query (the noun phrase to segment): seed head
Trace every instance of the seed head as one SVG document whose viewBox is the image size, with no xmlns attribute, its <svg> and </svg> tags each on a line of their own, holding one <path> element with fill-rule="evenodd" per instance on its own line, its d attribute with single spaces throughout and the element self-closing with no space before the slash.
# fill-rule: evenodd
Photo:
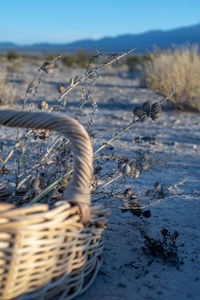
<svg viewBox="0 0 200 300">
<path fill-rule="evenodd" d="M 54 71 L 55 67 L 55 63 L 51 61 L 46 61 L 41 67 L 42 70 L 47 73 L 50 74 Z"/>
<path fill-rule="evenodd" d="M 143 110 L 148 116 L 150 114 L 151 110 L 151 105 L 149 101 L 145 101 L 142 105 Z"/>
<path fill-rule="evenodd" d="M 146 160 L 145 160 L 141 162 L 141 169 L 143 170 L 147 170 L 150 166 L 149 162 Z"/>
<path fill-rule="evenodd" d="M 38 107 L 40 110 L 47 110 L 48 108 L 48 103 L 44 100 L 43 100 L 39 102 Z"/>
<path fill-rule="evenodd" d="M 133 175 L 133 177 L 137 179 L 139 177 L 140 173 L 139 169 L 138 171 L 137 169 Z"/>
<path fill-rule="evenodd" d="M 128 175 L 129 174 L 131 170 L 130 166 L 126 163 L 125 163 L 122 169 L 122 173 L 126 175 Z"/>
<path fill-rule="evenodd" d="M 58 88 L 58 92 L 62 94 L 66 91 L 65 90 L 64 86 L 60 85 Z"/>
</svg>

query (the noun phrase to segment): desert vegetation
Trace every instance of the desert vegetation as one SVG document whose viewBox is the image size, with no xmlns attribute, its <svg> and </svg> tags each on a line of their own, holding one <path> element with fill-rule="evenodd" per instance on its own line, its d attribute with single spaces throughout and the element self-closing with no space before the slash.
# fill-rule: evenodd
<svg viewBox="0 0 200 300">
<path fill-rule="evenodd" d="M 0 105 L 10 104 L 15 102 L 17 99 L 16 91 L 12 86 L 12 85 L 7 82 L 6 79 L 6 75 L 7 73 L 5 68 L 3 67 L 1 68 L 0 69 Z"/>
<path fill-rule="evenodd" d="M 200 79 L 200 56 L 198 47 L 184 47 L 180 48 L 176 48 L 173 50 L 168 50 L 157 53 L 151 55 L 151 59 L 144 64 L 144 71 L 145 83 L 147 87 L 163 95 L 167 95 L 170 90 L 177 86 L 179 87 L 176 92 L 171 99 L 175 107 L 184 110 L 200 111 L 200 87 L 199 83 Z"/>
<path fill-rule="evenodd" d="M 169 270 L 179 269 L 184 263 L 183 254 L 181 250 L 184 246 L 181 226 L 177 225 L 178 229 L 173 227 L 177 222 L 176 199 L 168 205 L 167 213 L 162 211 L 162 203 L 174 197 L 191 197 L 190 185 L 185 191 L 183 187 L 187 181 L 185 167 L 177 164 L 175 154 L 181 152 L 181 160 L 186 156 L 181 147 L 188 147 L 187 151 L 197 157 L 197 141 L 193 144 L 183 140 L 171 141 L 168 135 L 165 141 L 166 127 L 172 129 L 183 121 L 181 116 L 184 112 L 175 112 L 171 117 L 167 115 L 163 116 L 162 105 L 171 101 L 176 109 L 200 111 L 200 92 L 199 87 L 200 71 L 200 57 L 197 48 L 183 48 L 136 56 L 133 52 L 121 54 L 86 53 L 82 51 L 66 55 L 53 55 L 45 54 L 41 57 L 34 57 L 13 53 L 9 53 L 1 57 L 2 70 L 0 74 L 0 104 L 9 105 L 15 103 L 17 93 L 7 79 L 8 74 L 16 73 L 15 66 L 34 68 L 34 74 L 28 82 L 23 99 L 18 105 L 17 109 L 30 111 L 61 112 L 69 114 L 83 124 L 87 130 L 94 146 L 94 173 L 91 183 L 92 203 L 100 203 L 117 211 L 111 224 L 117 224 L 119 219 L 119 228 L 107 233 L 110 238 L 106 259 L 114 255 L 110 248 L 114 247 L 125 253 L 122 267 L 139 269 L 138 258 L 133 252 L 135 242 L 139 256 L 146 255 L 149 259 L 145 268 L 140 270 L 142 275 L 136 274 L 136 279 L 147 274 L 153 259 Z M 13 130 L 10 141 L 4 132 L 0 147 L 0 173 L 1 177 L 0 200 L 9 203 L 14 203 L 19 207 L 37 203 L 47 203 L 50 208 L 58 201 L 64 198 L 63 192 L 71 177 L 73 170 L 73 157 L 70 143 L 67 139 L 46 130 Z M 126 72 L 138 70 L 138 66 L 147 89 L 139 86 L 130 78 L 118 78 L 118 68 L 124 68 Z M 179 170 L 180 176 L 168 174 L 168 168 Z M 130 237 L 124 250 L 120 239 Z M 132 242 L 132 234 L 137 230 L 138 234 Z M 170 221 L 171 215 L 175 219 L 172 227 Z M 99 117 L 99 107 L 105 113 Z M 116 272 L 116 279 L 121 271 L 121 266 Z M 158 224 L 162 216 L 165 223 Z M 103 72 L 108 68 L 107 78 Z M 109 266 L 104 265 L 104 269 L 109 271 Z M 156 206 L 159 212 L 156 219 Z M 113 270 L 117 267 L 113 261 Z M 22 72 L 16 76 L 24 76 Z M 37 67 L 42 59 L 45 60 Z M 48 101 L 52 93 L 54 96 Z M 187 201 L 186 206 L 190 205 Z"/>
</svg>

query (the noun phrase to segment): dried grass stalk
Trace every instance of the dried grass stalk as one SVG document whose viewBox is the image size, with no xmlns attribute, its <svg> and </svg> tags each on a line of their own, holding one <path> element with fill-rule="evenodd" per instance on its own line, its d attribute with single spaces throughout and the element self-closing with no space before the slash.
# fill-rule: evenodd
<svg viewBox="0 0 200 300">
<path fill-rule="evenodd" d="M 147 62 L 145 65 L 145 69 L 144 73 L 146 86 L 151 89 L 161 94 L 166 95 L 176 86 L 178 85 L 179 87 L 176 92 L 170 100 L 175 106 L 177 108 L 185 110 L 200 111 L 200 56 L 198 51 L 198 47 L 193 47 L 191 48 L 184 48 L 164 51 L 160 53 L 156 53 L 152 55 L 152 60 Z"/>
<path fill-rule="evenodd" d="M 4 105 L 8 104 L 13 103 L 17 100 L 16 91 L 17 90 L 13 89 L 11 85 L 7 82 L 6 81 L 6 71 L 4 69 L 0 69 L 0 105 Z"/>
</svg>

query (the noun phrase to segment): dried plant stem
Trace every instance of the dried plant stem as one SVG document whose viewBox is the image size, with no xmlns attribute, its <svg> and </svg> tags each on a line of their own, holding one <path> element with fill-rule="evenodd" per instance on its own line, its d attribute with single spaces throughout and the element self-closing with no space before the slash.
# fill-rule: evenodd
<svg viewBox="0 0 200 300">
<path fill-rule="evenodd" d="M 66 91 L 62 94 L 60 96 L 58 100 L 58 102 L 62 102 L 61 101 L 63 98 L 64 97 L 69 93 L 70 93 L 72 89 L 73 89 L 81 83 L 81 81 L 85 80 L 91 76 L 91 74 L 92 73 L 88 72 L 84 75 L 86 76 L 81 77 L 79 80 L 70 87 L 69 87 L 67 91 Z M 134 48 L 129 51 L 122 54 L 118 56 L 109 62 L 102 65 L 103 66 L 98 66 L 95 71 L 100 70 L 101 70 L 112 64 L 129 54 L 136 50 L 136 48 Z M 53 109 L 52 107 L 51 111 Z"/>
<path fill-rule="evenodd" d="M 63 176 L 62 177 L 55 181 L 45 189 L 44 188 L 43 192 L 38 195 L 34 198 L 32 200 L 30 203 L 35 203 L 41 199 L 43 197 L 55 187 L 64 179 L 67 179 L 72 174 L 73 170 L 74 169 L 72 169 Z M 109 140 L 94 152 L 94 155 L 101 151 L 102 150 L 109 144 L 115 140 L 125 132 L 131 128 L 135 123 L 140 121 L 140 119 L 135 119 L 135 116 L 133 120 L 133 121 L 119 132 L 115 135 Z M 159 103 L 163 103 L 167 101 L 169 98 L 173 96 L 176 91 L 176 90 L 178 87 L 178 86 L 174 88 L 167 97 L 163 98 L 159 101 Z M 96 159 L 94 156 L 94 160 Z"/>
<path fill-rule="evenodd" d="M 134 121 L 129 124 L 129 125 L 122 129 L 119 133 L 115 135 L 109 140 L 94 152 L 94 156 L 96 154 L 102 150 L 115 140 L 122 134 L 131 128 L 133 125 L 134 124 L 137 122 L 138 122 L 138 120 L 134 120 Z"/>
<path fill-rule="evenodd" d="M 68 94 L 77 86 L 84 80 L 85 80 L 91 76 L 90 72 L 87 72 L 85 76 L 80 78 L 79 80 L 70 87 L 69 87 L 67 91 L 60 95 L 59 99 L 58 97 L 58 102 L 61 102 L 64 97 Z M 33 132 L 32 128 L 31 130 L 28 130 L 24 136 L 17 140 L 16 144 L 15 145 L 11 151 L 9 153 L 5 159 L 2 164 L 3 167 L 11 157 L 13 154 L 15 150 L 21 143 L 24 139 L 26 137 Z M 98 71 L 96 70 L 101 70 L 112 64 L 129 54 L 136 50 L 136 48 L 134 48 L 129 51 L 122 54 L 118 56 L 109 62 L 102 65 L 103 66 L 98 66 L 94 72 Z M 34 87 L 37 82 L 37 79 L 43 69 L 43 64 L 38 70 L 28 88 L 27 87 L 24 103 L 22 109 L 23 112 L 26 102 L 29 92 L 29 89 Z M 57 60 L 63 56 L 61 55 L 57 56 L 52 60 L 52 64 L 53 63 Z M 56 106 L 54 105 L 47 111 L 50 112 L 54 110 Z M 104 148 L 106 147 L 106 143 L 105 146 L 101 146 Z M 98 149 L 98 152 L 102 149 Z M 42 80 L 39 80 L 39 84 L 41 81 Z M 18 134 L 16 135 L 19 135 L 19 131 Z M 112 139 L 111 141 L 108 142 L 112 142 Z M 96 108 L 97 107 L 93 108 L 96 109 Z"/>
<path fill-rule="evenodd" d="M 52 146 L 48 149 L 47 149 L 45 154 L 39 163 L 38 163 L 32 167 L 29 171 L 29 173 L 30 173 L 36 169 L 40 166 L 45 165 L 46 161 L 47 163 L 48 156 L 53 149 L 57 143 L 59 139 L 59 136 L 54 142 Z M 17 188 L 18 189 L 33 175 L 29 174 L 26 177 L 18 183 Z M 20 174 L 19 177 L 20 177 L 24 174 Z"/>
<path fill-rule="evenodd" d="M 38 195 L 34 198 L 32 199 L 30 203 L 32 204 L 37 202 L 54 188 L 64 179 L 67 179 L 72 174 L 73 170 L 74 169 L 72 169 L 63 176 L 57 180 L 55 181 L 45 189 Z M 124 128 L 117 134 L 113 137 L 106 143 L 99 148 L 93 153 L 95 154 L 102 150 L 103 149 L 109 144 L 115 140 L 122 134 L 126 131 L 131 128 L 134 123 L 138 121 L 139 120 L 136 120 Z M 94 159 L 95 160 L 96 160 L 95 156 Z M 98 160 L 98 157 L 97 158 Z"/>
<path fill-rule="evenodd" d="M 124 175 L 119 175 L 117 176 L 116 176 L 103 185 L 102 186 L 98 186 L 98 188 L 102 188 L 103 189 L 104 188 L 113 182 L 117 180 L 123 176 Z"/>
<path fill-rule="evenodd" d="M 15 145 L 9 153 L 5 159 L 2 163 L 2 167 L 4 167 L 7 162 L 13 154 L 15 150 L 20 144 L 22 141 L 23 140 L 18 140 Z"/>
</svg>

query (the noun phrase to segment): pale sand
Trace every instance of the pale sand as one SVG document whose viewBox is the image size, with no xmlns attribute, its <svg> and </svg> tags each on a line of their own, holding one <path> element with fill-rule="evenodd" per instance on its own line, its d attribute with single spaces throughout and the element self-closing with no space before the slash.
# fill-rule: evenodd
<svg viewBox="0 0 200 300">
<path fill-rule="evenodd" d="M 186 178 L 186 182 L 174 189 L 160 202 L 149 208 L 152 216 L 148 219 L 140 219 L 128 212 L 124 213 L 118 208 L 112 208 L 107 230 L 104 235 L 104 246 L 103 263 L 96 279 L 92 286 L 82 295 L 77 299 L 82 300 L 116 300 L 120 299 L 124 300 L 169 299 L 200 299 L 200 200 L 200 166 L 199 162 L 200 156 L 199 146 L 200 146 L 199 114 L 179 111 L 165 110 L 157 122 L 150 121 L 138 124 L 121 136 L 113 145 L 116 153 L 122 154 L 130 158 L 135 156 L 136 151 L 141 150 L 149 153 L 152 164 L 150 168 L 142 173 L 138 179 L 129 179 L 125 182 L 121 180 L 108 187 L 107 191 L 112 190 L 122 192 L 127 187 L 131 187 L 134 192 L 138 192 L 149 189 L 158 181 L 168 187 Z M 148 99 L 158 99 L 158 95 L 149 90 L 139 86 L 139 79 L 123 78 L 125 72 L 118 76 L 116 70 L 103 72 L 108 76 L 100 76 L 94 89 L 93 95 L 99 107 L 96 117 L 95 126 L 98 136 L 93 142 L 95 149 L 123 127 L 128 124 L 132 116 L 132 108 Z M 157 238 L 160 232 L 164 227 L 171 231 L 177 230 L 180 234 L 177 240 L 179 260 L 184 262 L 177 267 L 159 258 L 153 257 L 144 253 L 141 248 L 145 244 L 140 235 L 139 228 L 143 228 L 150 236 Z M 37 100 L 44 96 L 51 104 L 57 98 L 56 83 L 63 82 L 70 78 L 71 74 L 75 75 L 77 70 L 70 73 L 57 71 L 53 74 L 46 76 L 39 92 Z M 72 115 L 77 108 L 81 93 L 81 88 L 74 91 L 68 98 L 68 103 L 64 111 Z M 28 82 L 35 72 L 28 66 L 24 74 L 12 75 L 12 80 L 20 90 L 21 97 L 23 98 L 26 84 L 15 83 L 15 79 L 20 78 Z M 138 136 L 155 136 L 156 144 L 146 142 L 136 143 L 132 141 Z M 15 135 L 12 130 L 3 128 L 1 132 L 1 139 L 9 138 L 13 139 Z M 120 206 L 119 201 L 108 198 L 103 201 L 108 206 Z M 108 168 L 106 162 L 104 168 Z"/>
</svg>

